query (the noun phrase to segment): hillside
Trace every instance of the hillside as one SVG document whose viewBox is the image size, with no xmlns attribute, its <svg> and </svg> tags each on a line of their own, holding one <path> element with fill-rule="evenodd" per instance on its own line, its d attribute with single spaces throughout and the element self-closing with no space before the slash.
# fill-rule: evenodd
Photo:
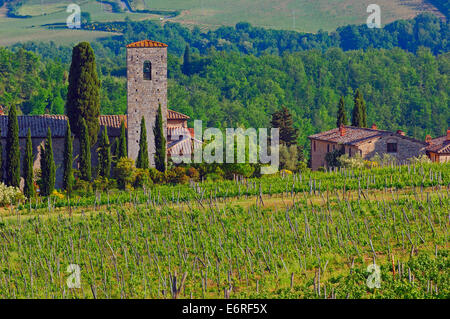
<svg viewBox="0 0 450 319">
<path fill-rule="evenodd" d="M 128 6 L 124 1 L 114 0 L 107 1 L 89 0 L 77 1 L 83 13 L 89 13 L 92 20 L 96 22 L 117 21 L 124 21 L 126 17 L 134 20 L 151 19 L 164 22 L 168 21 L 177 22 L 190 26 L 198 26 L 202 29 L 215 29 L 221 26 L 231 26 L 242 21 L 249 22 L 253 25 L 267 28 L 311 32 L 322 30 L 330 31 L 344 25 L 365 23 L 368 16 L 366 9 L 370 1 L 348 0 L 299 0 L 295 1 L 285 0 L 274 1 L 264 0 L 255 1 L 247 0 L 232 0 L 228 1 L 210 0 L 173 0 L 169 2 L 165 0 L 152 0 L 128 1 Z M 96 31 L 72 30 L 65 28 L 48 30 L 47 25 L 56 23 L 64 25 L 67 18 L 70 14 L 66 12 L 66 6 L 74 1 L 34 0 L 11 1 L 1 0 L 0 5 L 7 1 L 0 9 L 0 45 L 6 45 L 31 40 L 54 41 L 58 43 L 71 44 L 84 40 L 91 41 L 105 36 L 104 32 Z M 379 0 L 378 3 L 382 10 L 382 25 L 386 24 L 399 19 L 409 19 L 424 11 L 435 12 L 438 16 L 444 17 L 432 4 L 423 0 Z"/>
</svg>

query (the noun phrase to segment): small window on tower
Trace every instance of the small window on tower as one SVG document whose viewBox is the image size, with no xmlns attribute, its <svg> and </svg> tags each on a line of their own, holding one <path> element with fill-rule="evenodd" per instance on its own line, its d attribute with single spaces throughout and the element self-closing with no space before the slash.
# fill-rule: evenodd
<svg viewBox="0 0 450 319">
<path fill-rule="evenodd" d="M 144 76 L 144 80 L 151 80 L 151 75 L 152 69 L 151 62 L 149 61 L 145 61 L 144 64 L 143 70 Z"/>
</svg>

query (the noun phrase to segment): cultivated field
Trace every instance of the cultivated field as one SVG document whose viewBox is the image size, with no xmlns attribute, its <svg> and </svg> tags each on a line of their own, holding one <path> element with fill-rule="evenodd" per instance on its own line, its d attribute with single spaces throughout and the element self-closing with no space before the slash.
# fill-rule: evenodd
<svg viewBox="0 0 450 319">
<path fill-rule="evenodd" d="M 164 185 L 129 193 L 114 192 L 71 198 L 55 198 L 42 202 L 35 200 L 1 211 L 0 233 L 0 298 L 34 297 L 59 298 L 224 298 L 449 298 L 450 277 L 448 255 L 450 165 L 415 165 L 356 171 L 345 170 L 329 173 L 318 172 L 244 180 L 196 183 L 174 186 Z M 69 275 L 66 270 L 70 263 L 80 266 L 81 288 L 69 289 L 65 283 Z M 380 267 L 379 288 L 374 287 L 376 276 L 367 268 L 374 263 Z"/>
<path fill-rule="evenodd" d="M 149 19 L 178 22 L 191 26 L 196 25 L 204 29 L 213 29 L 223 25 L 228 25 L 232 26 L 239 22 L 249 22 L 254 25 L 270 28 L 314 32 L 320 29 L 330 31 L 344 25 L 365 23 L 368 14 L 366 10 L 371 1 L 348 0 L 298 0 L 294 1 L 288 0 L 271 1 L 267 0 L 231 0 L 227 1 L 211 0 L 141 0 L 132 2 L 135 9 L 142 10 L 158 10 L 181 11 L 179 16 L 172 18 L 162 15 L 127 12 L 124 2 L 117 0 L 109 0 L 117 2 L 124 11 L 120 13 L 113 13 L 109 4 L 100 1 L 90 0 L 73 1 L 69 0 L 62 1 L 50 0 L 22 0 L 17 14 L 32 17 L 23 19 L 6 17 L 6 7 L 0 8 L 0 45 L 6 45 L 31 40 L 54 41 L 58 43 L 70 44 L 85 40 L 89 41 L 110 34 L 96 31 L 65 30 L 49 30 L 43 25 L 57 23 L 64 23 L 70 14 L 65 12 L 68 4 L 73 3 L 79 4 L 82 11 L 89 12 L 93 21 L 123 21 L 127 16 L 134 20 Z M 423 11 L 431 11 L 436 12 L 435 8 L 421 0 L 378 0 L 382 13 L 382 24 L 386 24 L 395 20 L 411 18 Z"/>
</svg>

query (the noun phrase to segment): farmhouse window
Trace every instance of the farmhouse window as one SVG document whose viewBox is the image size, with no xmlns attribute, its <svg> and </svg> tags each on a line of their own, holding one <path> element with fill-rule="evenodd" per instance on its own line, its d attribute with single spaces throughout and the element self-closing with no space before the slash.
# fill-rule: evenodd
<svg viewBox="0 0 450 319">
<path fill-rule="evenodd" d="M 390 153 L 397 153 L 397 143 L 387 143 L 387 152 Z"/>
<path fill-rule="evenodd" d="M 151 80 L 151 76 L 152 66 L 150 61 L 145 61 L 144 63 L 143 70 L 144 76 L 144 80 Z"/>
<path fill-rule="evenodd" d="M 316 150 L 316 143 L 314 140 L 313 145 L 314 153 Z"/>
</svg>

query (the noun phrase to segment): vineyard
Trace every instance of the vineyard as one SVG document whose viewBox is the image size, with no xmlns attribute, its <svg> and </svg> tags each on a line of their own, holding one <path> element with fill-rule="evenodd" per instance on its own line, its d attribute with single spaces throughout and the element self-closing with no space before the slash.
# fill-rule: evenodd
<svg viewBox="0 0 450 319">
<path fill-rule="evenodd" d="M 0 298 L 333 298 L 450 298 L 448 229 L 450 218 L 450 164 L 420 164 L 356 170 L 343 169 L 326 172 L 284 173 L 274 176 L 246 180 L 237 177 L 232 181 L 190 183 L 185 185 L 157 185 L 152 188 L 130 192 L 109 192 L 70 198 L 55 196 L 45 200 L 33 200 L 12 205 L 0 211 Z M 69 288 L 66 282 L 69 275 L 67 267 L 74 264 L 80 266 L 81 288 Z M 369 285 L 374 274 L 370 269 L 379 269 L 377 286 Z"/>
</svg>

